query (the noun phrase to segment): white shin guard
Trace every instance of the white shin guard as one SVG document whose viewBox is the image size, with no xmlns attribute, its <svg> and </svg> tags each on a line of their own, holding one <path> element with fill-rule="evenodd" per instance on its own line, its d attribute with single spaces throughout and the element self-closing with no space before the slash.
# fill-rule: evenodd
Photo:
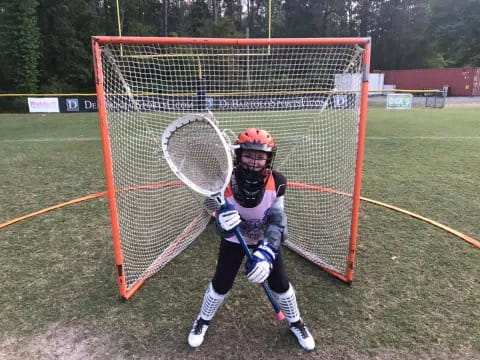
<svg viewBox="0 0 480 360">
<path fill-rule="evenodd" d="M 287 291 L 283 293 L 277 293 L 272 290 L 272 293 L 279 306 L 289 323 L 293 323 L 300 320 L 300 315 L 294 290 L 292 285 L 290 283 Z"/>
<path fill-rule="evenodd" d="M 217 293 L 213 288 L 212 282 L 207 287 L 204 297 L 200 314 L 199 316 L 208 321 L 212 319 L 220 306 L 226 298 L 228 294 L 222 295 Z"/>
</svg>

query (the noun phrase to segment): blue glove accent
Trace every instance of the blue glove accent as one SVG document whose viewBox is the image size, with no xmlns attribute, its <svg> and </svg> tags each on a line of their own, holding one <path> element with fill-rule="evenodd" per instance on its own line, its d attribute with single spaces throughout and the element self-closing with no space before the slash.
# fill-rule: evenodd
<svg viewBox="0 0 480 360">
<path fill-rule="evenodd" d="M 273 264 L 274 261 L 278 252 L 277 251 L 273 245 L 269 243 L 264 240 L 263 240 L 259 242 L 258 241 L 257 247 L 254 252 L 254 254 L 258 251 L 262 253 L 262 254 L 267 260 L 268 261 Z"/>
<path fill-rule="evenodd" d="M 231 210 L 235 210 L 235 207 L 231 204 L 227 202 L 225 202 L 220 208 L 217 213 L 217 215 L 222 212 L 231 211 Z"/>
<path fill-rule="evenodd" d="M 264 240 L 258 242 L 257 246 L 252 255 L 252 258 L 247 260 L 245 264 L 245 274 L 248 275 L 256 266 L 258 262 L 264 261 L 269 262 L 270 268 L 272 267 L 278 252 L 272 245 L 268 243 Z"/>
</svg>

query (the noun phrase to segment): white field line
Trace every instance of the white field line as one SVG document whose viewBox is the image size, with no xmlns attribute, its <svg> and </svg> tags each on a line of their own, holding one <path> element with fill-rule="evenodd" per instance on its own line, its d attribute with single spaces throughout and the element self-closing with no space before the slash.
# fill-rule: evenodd
<svg viewBox="0 0 480 360">
<path fill-rule="evenodd" d="M 366 139 L 369 140 L 480 140 L 480 136 L 367 136 Z M 14 139 L 6 139 L 0 140 L 1 143 L 17 143 L 40 142 L 76 142 L 101 141 L 100 137 L 67 137 L 65 138 L 36 138 Z"/>
</svg>

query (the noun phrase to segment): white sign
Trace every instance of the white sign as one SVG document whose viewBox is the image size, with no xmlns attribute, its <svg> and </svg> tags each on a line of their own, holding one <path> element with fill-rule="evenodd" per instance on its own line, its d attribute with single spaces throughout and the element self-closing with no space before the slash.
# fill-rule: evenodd
<svg viewBox="0 0 480 360">
<path fill-rule="evenodd" d="M 390 93 L 388 94 L 387 95 L 387 99 L 386 108 L 389 109 L 411 109 L 412 107 L 412 102 L 413 96 L 412 94 L 404 93 Z"/>
<path fill-rule="evenodd" d="M 30 98 L 29 96 L 28 100 L 29 112 L 34 113 L 45 113 L 60 112 L 59 107 L 58 98 Z"/>
<path fill-rule="evenodd" d="M 384 88 L 384 73 L 370 73 L 369 76 L 369 84 L 368 88 L 369 92 L 369 95 L 383 95 L 382 91 Z"/>
<path fill-rule="evenodd" d="M 358 91 L 361 89 L 361 85 L 362 81 L 361 74 L 335 74 L 335 90 L 346 91 Z"/>
</svg>

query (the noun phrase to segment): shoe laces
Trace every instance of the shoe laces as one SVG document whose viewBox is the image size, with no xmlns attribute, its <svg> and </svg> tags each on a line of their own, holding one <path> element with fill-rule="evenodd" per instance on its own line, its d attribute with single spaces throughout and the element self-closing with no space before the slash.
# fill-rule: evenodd
<svg viewBox="0 0 480 360">
<path fill-rule="evenodd" d="M 195 335 L 198 335 L 202 333 L 203 327 L 204 325 L 208 326 L 209 322 L 201 318 L 200 318 L 196 320 L 193 328 L 192 331 Z"/>
<path fill-rule="evenodd" d="M 306 325 L 300 320 L 296 322 L 291 324 L 291 327 L 293 327 L 299 330 L 302 337 L 303 338 L 305 339 L 309 337 L 309 334 Z"/>
</svg>

